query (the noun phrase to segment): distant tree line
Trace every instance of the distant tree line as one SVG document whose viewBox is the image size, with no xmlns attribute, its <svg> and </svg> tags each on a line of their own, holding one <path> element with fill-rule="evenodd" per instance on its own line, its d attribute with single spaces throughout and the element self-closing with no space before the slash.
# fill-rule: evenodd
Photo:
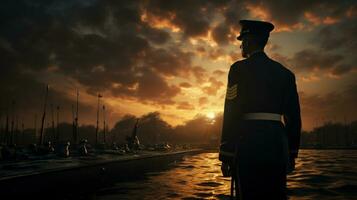
<svg viewBox="0 0 357 200">
<path fill-rule="evenodd" d="M 142 144 L 154 144 L 167 142 L 169 143 L 176 144 L 180 143 L 199 144 L 214 142 L 218 145 L 218 141 L 221 129 L 222 116 L 218 115 L 215 119 L 210 119 L 203 115 L 198 115 L 193 119 L 188 121 L 184 124 L 173 127 L 161 118 L 160 112 L 151 112 L 139 117 L 139 126 L 137 134 Z M 138 117 L 131 115 L 125 115 L 118 121 L 117 121 L 112 129 L 106 131 L 105 135 L 103 130 L 100 130 L 98 136 L 98 143 L 114 143 L 121 144 L 126 142 L 125 140 L 127 136 L 131 135 L 135 124 Z M 20 145 L 25 144 L 38 143 L 39 131 L 32 128 L 28 129 L 18 130 L 11 132 L 1 129 L 0 140 L 3 143 L 14 143 Z M 59 125 L 55 128 L 48 126 L 44 131 L 44 141 L 60 142 L 61 143 L 68 141 L 74 144 L 74 129 L 73 124 L 65 122 L 57 124 Z M 83 125 L 78 127 L 78 142 L 82 139 L 87 139 L 89 143 L 94 144 L 96 140 L 96 127 L 93 125 Z"/>
<path fill-rule="evenodd" d="M 159 112 L 151 112 L 139 117 L 139 126 L 137 134 L 142 144 L 154 144 L 166 142 L 174 144 L 180 144 L 184 143 L 191 144 L 206 144 L 210 143 L 214 145 L 219 145 L 222 123 L 222 114 L 219 114 L 213 119 L 208 118 L 204 115 L 199 115 L 181 125 L 173 127 L 164 120 L 162 118 Z M 321 126 L 317 127 L 310 131 L 303 131 L 301 139 L 301 146 L 306 148 L 333 147 L 357 147 L 357 121 L 353 121 L 345 124 L 334 122 L 328 122 Z M 104 131 L 100 130 L 98 136 L 98 143 L 114 143 L 121 144 L 125 143 L 125 137 L 131 135 L 135 124 L 138 117 L 131 115 L 125 115 L 109 130 Z M 14 129 L 12 133 L 6 132 L 3 127 L 0 131 L 0 142 L 4 144 L 6 140 L 19 145 L 25 144 L 38 143 L 39 130 L 31 129 Z M 73 124 L 64 122 L 54 128 L 48 125 L 44 132 L 44 141 L 66 142 L 67 140 L 74 144 L 73 128 Z M 89 143 L 94 144 L 96 140 L 96 127 L 93 125 L 83 125 L 78 127 L 78 142 L 82 139 L 87 139 Z"/>
<path fill-rule="evenodd" d="M 317 127 L 310 131 L 304 131 L 301 138 L 301 147 L 323 148 L 338 147 L 342 148 L 357 147 L 357 121 L 353 121 L 349 123 L 328 122 L 321 126 Z"/>
</svg>

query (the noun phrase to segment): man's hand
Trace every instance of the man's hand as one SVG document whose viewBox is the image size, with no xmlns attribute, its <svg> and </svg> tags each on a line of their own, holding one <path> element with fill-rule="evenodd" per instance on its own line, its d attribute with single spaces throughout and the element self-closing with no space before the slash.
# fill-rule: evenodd
<svg viewBox="0 0 357 200">
<path fill-rule="evenodd" d="M 231 176 L 231 172 L 230 165 L 228 163 L 224 162 L 222 162 L 221 169 L 223 176 L 224 177 L 229 177 Z"/>
<path fill-rule="evenodd" d="M 292 173 L 295 169 L 295 158 L 291 157 L 290 156 L 287 164 L 287 174 L 288 174 Z"/>
</svg>

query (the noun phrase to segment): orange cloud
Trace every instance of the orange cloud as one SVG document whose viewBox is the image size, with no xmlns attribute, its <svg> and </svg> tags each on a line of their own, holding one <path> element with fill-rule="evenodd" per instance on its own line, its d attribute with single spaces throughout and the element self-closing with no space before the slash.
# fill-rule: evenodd
<svg viewBox="0 0 357 200">
<path fill-rule="evenodd" d="M 274 19 L 271 10 L 267 9 L 267 6 L 262 4 L 263 3 L 258 4 L 254 4 L 246 3 L 246 8 L 249 12 L 252 17 L 260 20 L 272 22 L 275 26 L 274 32 L 290 32 L 294 30 L 302 30 L 306 28 L 301 22 L 287 23 L 283 23 L 278 19 Z"/>
<path fill-rule="evenodd" d="M 140 17 L 141 21 L 146 23 L 150 26 L 152 27 L 161 29 L 165 28 L 170 30 L 173 32 L 180 32 L 181 30 L 179 26 L 175 25 L 172 21 L 176 16 L 176 14 L 172 12 L 171 11 L 168 15 L 168 17 L 163 18 L 165 17 L 156 16 L 144 10 Z"/>
<path fill-rule="evenodd" d="M 328 16 L 323 19 L 323 24 L 329 25 L 334 24 L 340 21 L 339 19 Z"/>
<path fill-rule="evenodd" d="M 182 102 L 179 102 L 176 108 L 178 109 L 185 110 L 194 110 L 195 108 L 194 106 L 186 101 Z"/>
<path fill-rule="evenodd" d="M 221 70 L 216 70 L 212 72 L 214 73 L 213 74 L 217 76 L 221 76 L 226 74 L 227 73 Z"/>
<path fill-rule="evenodd" d="M 315 25 L 321 24 L 321 20 L 320 17 L 319 17 L 316 15 L 310 12 L 306 12 L 305 11 L 304 16 L 307 20 Z"/>
<path fill-rule="evenodd" d="M 206 70 L 203 68 L 199 66 L 196 66 L 192 68 L 191 71 L 194 76 L 195 77 L 197 82 L 199 83 L 203 83 L 205 79 L 206 75 Z"/>
<path fill-rule="evenodd" d="M 182 82 L 181 84 L 180 82 L 180 87 L 187 88 L 193 87 L 192 86 L 190 83 L 186 82 Z"/>
<path fill-rule="evenodd" d="M 350 7 L 346 12 L 346 16 L 350 18 L 356 17 L 357 15 L 357 6 L 354 5 Z"/>
<path fill-rule="evenodd" d="M 313 82 L 318 81 L 321 79 L 314 73 L 310 73 L 312 74 L 305 75 L 301 75 L 301 80 L 304 82 Z"/>
<path fill-rule="evenodd" d="M 328 16 L 324 17 L 317 16 L 317 15 L 311 12 L 305 12 L 304 15 L 305 19 L 310 22 L 316 26 L 317 25 L 323 24 L 327 25 L 331 25 L 336 23 L 339 22 L 339 19 L 335 17 Z"/>
<path fill-rule="evenodd" d="M 246 8 L 250 13 L 253 17 L 258 18 L 265 21 L 269 21 L 271 20 L 271 16 L 268 10 L 262 5 L 251 4 L 247 3 L 246 6 Z"/>
<path fill-rule="evenodd" d="M 207 95 L 214 96 L 216 95 L 218 90 L 224 85 L 221 81 L 219 81 L 213 77 L 210 77 L 209 79 L 210 85 L 208 86 L 203 87 L 202 89 L 203 93 L 204 91 Z"/>
<path fill-rule="evenodd" d="M 234 62 L 240 59 L 242 59 L 241 53 L 237 51 L 233 52 L 235 51 L 231 51 L 229 54 L 229 56 L 231 60 L 231 62 Z"/>
<path fill-rule="evenodd" d="M 206 97 L 200 97 L 199 100 L 199 105 L 202 106 L 207 104 L 208 102 L 208 98 Z"/>
<path fill-rule="evenodd" d="M 196 50 L 197 54 L 201 56 L 205 54 L 206 53 L 206 49 L 202 46 L 200 46 L 196 48 Z"/>
</svg>

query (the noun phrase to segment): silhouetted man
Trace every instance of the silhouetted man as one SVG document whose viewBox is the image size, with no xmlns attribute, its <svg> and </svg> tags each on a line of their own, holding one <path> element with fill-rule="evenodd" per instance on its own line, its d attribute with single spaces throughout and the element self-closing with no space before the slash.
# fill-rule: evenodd
<svg viewBox="0 0 357 200">
<path fill-rule="evenodd" d="M 241 20 L 240 23 L 242 28 L 238 40 L 242 41 L 241 49 L 244 60 L 238 61 L 231 66 L 228 76 L 228 83 L 224 111 L 224 117 L 219 158 L 222 162 L 222 171 L 224 176 L 232 176 L 232 180 L 236 181 L 236 192 L 241 200 L 270 199 L 276 200 L 287 199 L 286 190 L 286 174 L 294 169 L 295 159 L 298 155 L 301 127 L 301 122 L 299 101 L 294 74 L 282 65 L 268 57 L 263 51 L 270 33 L 274 28 L 273 24 L 266 22 L 259 21 Z"/>
</svg>

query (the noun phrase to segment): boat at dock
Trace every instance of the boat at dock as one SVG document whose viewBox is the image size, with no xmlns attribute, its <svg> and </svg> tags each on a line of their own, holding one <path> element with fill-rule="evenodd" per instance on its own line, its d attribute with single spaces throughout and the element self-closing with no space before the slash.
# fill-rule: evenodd
<svg viewBox="0 0 357 200">
<path fill-rule="evenodd" d="M 28 196 L 45 194 L 60 195 L 73 192 L 77 193 L 83 191 L 83 192 L 119 181 L 124 181 L 136 177 L 141 176 L 147 172 L 161 170 L 178 161 L 185 156 L 204 152 L 206 150 L 200 149 L 180 149 L 182 150 L 156 151 L 143 150 L 132 153 L 120 155 L 111 153 L 102 153 L 94 155 L 63 158 L 53 157 L 47 154 L 47 159 L 40 159 L 11 162 L 4 162 L 0 163 L 0 194 L 3 196 L 15 197 L 16 196 Z"/>
</svg>

